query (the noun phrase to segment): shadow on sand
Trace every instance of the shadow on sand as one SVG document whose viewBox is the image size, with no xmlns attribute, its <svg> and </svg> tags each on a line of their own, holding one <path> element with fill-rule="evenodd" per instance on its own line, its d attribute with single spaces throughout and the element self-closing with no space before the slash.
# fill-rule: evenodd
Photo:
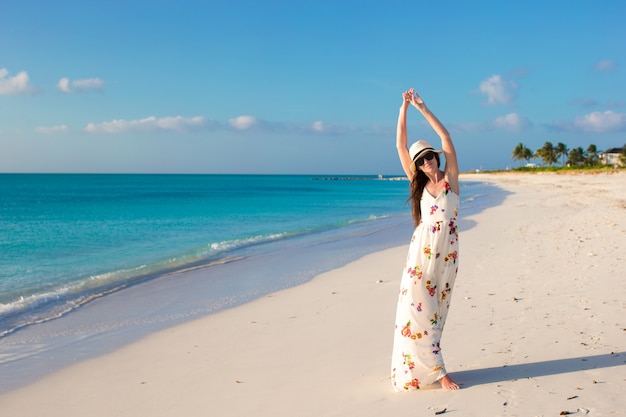
<svg viewBox="0 0 626 417">
<path fill-rule="evenodd" d="M 531 378 L 575 372 L 626 365 L 626 352 L 616 352 L 614 353 L 592 356 L 562 359 L 523 364 L 511 365 L 505 365 L 501 367 L 495 367 L 457 372 L 453 373 L 454 379 L 461 382 L 464 388 L 479 385 L 520 379 Z"/>
</svg>

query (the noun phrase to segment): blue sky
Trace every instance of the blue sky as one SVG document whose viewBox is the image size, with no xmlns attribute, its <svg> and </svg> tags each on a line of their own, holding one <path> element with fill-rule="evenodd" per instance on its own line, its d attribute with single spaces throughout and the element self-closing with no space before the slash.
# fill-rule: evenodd
<svg viewBox="0 0 626 417">
<path fill-rule="evenodd" d="M 519 141 L 534 150 L 548 141 L 565 143 L 569 148 L 594 144 L 601 150 L 626 144 L 626 27 L 626 2 L 621 0 L 533 1 L 314 1 L 117 1 L 24 1 L 0 3 L 0 151 L 0 172 L 87 172 L 327 174 L 397 174 L 401 172 L 395 149 L 395 128 L 402 92 L 413 86 L 450 131 L 457 148 L 462 170 L 503 168 L 516 165 L 509 156 Z M 438 139 L 415 110 L 409 113 L 409 140 L 426 139 L 436 144 Z"/>
</svg>

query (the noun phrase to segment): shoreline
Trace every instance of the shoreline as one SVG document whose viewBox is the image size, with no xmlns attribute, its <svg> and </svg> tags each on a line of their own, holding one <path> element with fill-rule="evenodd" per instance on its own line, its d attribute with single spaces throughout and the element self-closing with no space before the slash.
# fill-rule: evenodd
<svg viewBox="0 0 626 417">
<path fill-rule="evenodd" d="M 298 245 L 303 246 L 315 244 L 315 239 L 325 240 L 344 239 L 368 229 L 370 233 L 378 233 L 386 227 L 395 228 L 400 224 L 406 223 L 407 215 L 397 214 L 374 219 L 374 223 L 369 224 L 372 220 L 357 221 L 347 227 L 326 230 L 322 229 L 308 233 L 296 234 L 278 239 L 268 239 L 259 243 L 243 246 L 222 254 L 217 254 L 204 259 L 175 266 L 167 266 L 161 269 L 156 269 L 133 276 L 129 279 L 117 281 L 101 286 L 94 287 L 83 292 L 75 292 L 76 299 L 65 299 L 59 295 L 57 304 L 44 305 L 47 310 L 43 310 L 47 315 L 36 316 L 38 303 L 34 301 L 33 322 L 10 322 L 11 316 L 6 320 L 9 326 L 0 328 L 0 341 L 5 337 L 26 328 L 62 318 L 101 298 L 138 286 L 147 285 L 154 281 L 168 277 L 176 276 L 197 270 L 221 266 L 228 263 L 241 261 L 259 255 L 253 251 L 258 247 L 263 247 L 265 252 L 278 251 L 285 247 Z M 46 299 L 55 297 L 49 291 L 35 297 Z M 75 287 L 85 287 L 88 285 L 80 282 Z M 386 240 L 393 239 L 388 235 L 382 238 Z M 27 315 L 31 313 L 27 309 L 23 314 Z M 106 272 L 100 275 L 109 275 Z M 52 291 L 58 290 L 54 287 Z M 20 320 L 19 315 L 15 317 Z M 73 295 L 72 291 L 67 291 Z"/>
<path fill-rule="evenodd" d="M 4 410 L 12 415 L 170 415 L 174 412 L 204 416 L 207 408 L 217 415 L 241 415 L 248 412 L 260 415 L 410 415 L 454 409 L 469 417 L 510 413 L 522 415 L 558 415 L 559 411 L 588 409 L 596 415 L 608 415 L 624 408 L 621 398 L 625 383 L 619 369 L 626 368 L 623 335 L 623 297 L 626 293 L 620 267 L 624 259 L 620 249 L 625 241 L 626 175 L 603 177 L 560 176 L 516 174 L 479 174 L 463 174 L 463 180 L 489 181 L 509 192 L 504 202 L 468 217 L 477 226 L 461 231 L 461 264 L 443 342 L 447 368 L 464 389 L 454 393 L 436 390 L 407 394 L 393 392 L 388 375 L 393 319 L 400 274 L 407 248 L 405 244 L 373 253 L 323 274 L 304 284 L 267 295 L 251 302 L 154 333 L 116 351 L 66 367 L 29 385 L 0 395 Z M 30 398 L 46 399 L 36 405 Z"/>
<path fill-rule="evenodd" d="M 209 265 L 205 264 L 155 275 L 150 279 L 91 300 L 64 315 L 21 328 L 0 338 L 0 363 L 4 370 L 0 377 L 0 393 L 32 382 L 50 373 L 82 361 L 105 354 L 157 332 L 197 319 L 241 306 L 272 293 L 306 283 L 321 273 L 340 267 L 367 254 L 400 244 L 404 239 L 399 237 L 410 221 L 406 215 L 382 219 L 375 224 L 361 223 L 348 230 L 332 231 L 321 240 L 316 236 L 303 236 L 291 240 L 270 242 L 261 252 L 243 252 L 237 261 Z"/>
<path fill-rule="evenodd" d="M 4 367 L 0 379 L 0 393 L 34 381 L 50 373 L 75 363 L 105 354 L 161 330 L 227 309 L 233 308 L 282 289 L 300 285 L 320 274 L 342 266 L 367 254 L 406 243 L 410 237 L 412 226 L 410 215 L 381 217 L 375 221 L 357 222 L 345 227 L 268 242 L 261 246 L 241 249 L 235 253 L 239 257 L 237 261 L 209 265 L 201 264 L 188 268 L 152 274 L 149 279 L 126 286 L 119 291 L 107 292 L 101 297 L 95 297 L 63 314 L 35 324 L 27 325 L 0 337 L 0 366 Z M 463 210 L 472 213 L 500 203 L 506 194 L 496 187 L 467 183 L 468 201 Z M 460 225 L 468 230 L 474 224 L 461 216 Z"/>
</svg>

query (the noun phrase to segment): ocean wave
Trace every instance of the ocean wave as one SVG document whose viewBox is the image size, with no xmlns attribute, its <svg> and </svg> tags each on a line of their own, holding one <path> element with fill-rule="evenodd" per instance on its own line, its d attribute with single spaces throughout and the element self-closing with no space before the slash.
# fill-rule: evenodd
<svg viewBox="0 0 626 417">
<path fill-rule="evenodd" d="M 51 291 L 23 296 L 16 300 L 8 303 L 0 303 L 0 337 L 4 336 L 29 325 L 42 323 L 60 317 L 93 300 L 116 291 L 122 288 L 110 288 L 106 290 L 94 293 L 83 294 L 75 297 L 71 296 L 80 285 L 75 286 L 65 286 Z M 43 309 L 46 313 L 38 313 Z"/>
<path fill-rule="evenodd" d="M 290 233 L 284 232 L 286 233 L 277 233 L 265 235 L 259 235 L 250 237 L 210 243 L 208 246 L 210 249 L 209 255 L 219 254 L 241 248 L 261 244 L 294 236 L 299 233 L 294 232 Z"/>
<path fill-rule="evenodd" d="M 482 197 L 481 195 L 472 195 L 472 196 L 465 198 L 464 197 L 461 201 L 461 203 L 469 203 L 473 202 Z"/>
<path fill-rule="evenodd" d="M 393 215 L 371 215 L 364 218 L 351 219 L 307 228 L 295 231 L 252 236 L 248 237 L 211 243 L 207 246 L 211 249 L 206 255 L 213 256 L 248 247 L 280 240 L 292 238 L 305 235 L 327 231 L 333 229 L 349 226 L 354 224 L 382 220 L 393 217 Z"/>
<path fill-rule="evenodd" d="M 393 217 L 393 215 L 371 215 L 364 218 L 351 219 L 293 231 L 263 234 L 229 240 L 211 242 L 206 245 L 152 264 L 144 264 L 134 267 L 94 274 L 70 283 L 61 283 L 55 288 L 33 288 L 29 294 L 11 296 L 5 293 L 4 302 L 0 302 L 0 337 L 32 324 L 40 323 L 60 317 L 96 299 L 159 276 L 212 266 L 242 259 L 241 250 L 268 243 L 345 227 L 360 223 L 373 222 Z"/>
</svg>

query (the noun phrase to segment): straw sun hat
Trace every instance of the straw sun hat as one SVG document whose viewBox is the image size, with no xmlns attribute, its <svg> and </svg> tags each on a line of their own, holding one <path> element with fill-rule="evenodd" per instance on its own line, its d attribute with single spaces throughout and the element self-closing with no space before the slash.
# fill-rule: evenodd
<svg viewBox="0 0 626 417">
<path fill-rule="evenodd" d="M 415 161 L 422 156 L 429 152 L 433 152 L 437 154 L 441 154 L 443 150 L 435 150 L 432 145 L 428 142 L 424 140 L 419 140 L 412 144 L 409 149 L 409 153 L 412 161 L 411 168 L 414 172 L 418 169 L 415 165 Z"/>
</svg>

